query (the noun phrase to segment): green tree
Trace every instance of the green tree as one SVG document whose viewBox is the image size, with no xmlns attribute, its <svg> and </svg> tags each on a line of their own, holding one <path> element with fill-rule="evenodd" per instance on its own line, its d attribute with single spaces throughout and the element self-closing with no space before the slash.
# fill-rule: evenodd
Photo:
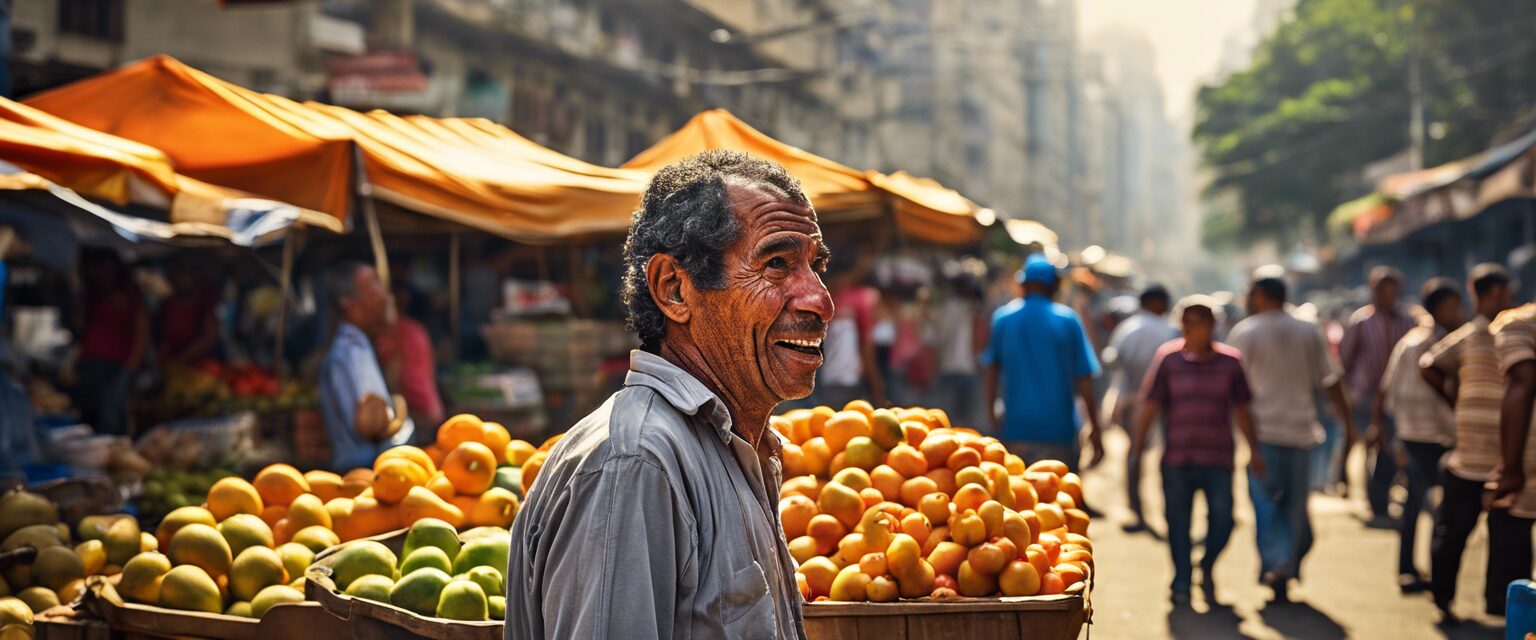
<svg viewBox="0 0 1536 640">
<path fill-rule="evenodd" d="M 1252 65 L 1198 91 L 1194 139 L 1214 177 L 1210 191 L 1235 195 L 1236 217 L 1230 209 L 1206 225 L 1208 243 L 1223 244 L 1272 236 L 1287 241 L 1306 229 L 1321 233 L 1328 213 L 1338 203 L 1359 196 L 1358 171 L 1364 165 L 1396 153 L 1409 145 L 1409 68 L 1412 54 L 1419 55 L 1426 119 L 1438 135 L 1427 140 L 1424 159 L 1429 166 L 1482 150 L 1504 128 L 1536 106 L 1536 2 L 1481 0 L 1299 0 L 1292 16 L 1257 48 Z"/>
</svg>

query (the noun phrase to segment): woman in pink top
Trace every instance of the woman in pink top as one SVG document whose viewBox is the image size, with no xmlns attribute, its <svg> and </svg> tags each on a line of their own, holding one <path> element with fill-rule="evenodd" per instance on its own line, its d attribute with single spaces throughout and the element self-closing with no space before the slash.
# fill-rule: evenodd
<svg viewBox="0 0 1536 640">
<path fill-rule="evenodd" d="M 413 294 L 407 285 L 397 282 L 393 289 L 395 306 L 394 321 L 390 328 L 378 338 L 374 347 L 390 388 L 400 390 L 412 419 L 419 424 L 436 425 L 444 419 L 444 409 L 436 383 L 435 359 L 432 342 L 425 328 L 407 313 L 412 307 Z M 428 428 L 422 433 L 435 433 L 435 429 Z"/>
</svg>

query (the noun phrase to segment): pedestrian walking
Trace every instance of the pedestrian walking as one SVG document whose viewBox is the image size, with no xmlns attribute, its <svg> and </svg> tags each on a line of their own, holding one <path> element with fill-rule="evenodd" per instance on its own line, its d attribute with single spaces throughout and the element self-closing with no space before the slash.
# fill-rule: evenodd
<svg viewBox="0 0 1536 640">
<path fill-rule="evenodd" d="M 1003 415 L 992 414 L 994 429 L 1000 427 L 1000 440 L 1025 460 L 1059 459 L 1075 471 L 1079 465 L 1079 431 L 1082 423 L 1076 406 L 1079 399 L 1085 406 L 1092 467 L 1103 458 L 1099 416 L 1094 400 L 1093 380 L 1102 371 L 1077 312 L 1053 300 L 1060 283 L 1056 267 L 1040 254 L 1030 256 L 1018 277 L 1022 296 L 997 311 L 993 316 L 987 349 L 983 353 L 987 407 L 995 406 L 1001 388 Z"/>
<path fill-rule="evenodd" d="M 1179 304 L 1183 338 L 1166 342 L 1153 356 L 1142 393 L 1132 441 L 1131 456 L 1141 456 L 1147 436 L 1159 414 L 1165 427 L 1165 443 L 1161 467 L 1169 545 L 1175 569 L 1170 595 L 1176 606 L 1188 605 L 1193 580 L 1191 526 L 1194 494 L 1203 493 L 1207 506 L 1207 530 L 1201 562 L 1201 587 L 1208 605 L 1217 604 L 1213 568 L 1233 529 L 1233 475 L 1235 452 L 1231 426 L 1234 419 L 1251 451 L 1259 447 L 1249 406 L 1252 396 L 1237 349 L 1214 341 L 1219 304 L 1204 296 L 1191 296 Z M 1263 457 L 1250 456 L 1250 469 L 1257 478 L 1266 476 Z"/>
<path fill-rule="evenodd" d="M 1366 445 L 1375 458 L 1367 466 L 1367 496 L 1372 516 L 1370 526 L 1381 528 L 1394 526 L 1389 511 L 1390 491 L 1397 473 L 1396 456 L 1392 444 L 1395 438 L 1394 422 L 1390 415 L 1382 415 L 1381 421 L 1373 420 L 1373 409 L 1390 354 L 1397 343 L 1414 325 L 1413 320 L 1399 305 L 1402 276 L 1395 268 L 1382 266 L 1372 270 L 1369 277 L 1371 303 L 1355 311 L 1350 319 L 1339 346 L 1339 353 L 1355 414 L 1354 423 L 1371 425 L 1366 434 Z"/>
<path fill-rule="evenodd" d="M 1441 460 L 1454 442 L 1454 413 L 1419 374 L 1418 361 L 1429 348 L 1464 322 L 1463 298 L 1456 284 L 1448 278 L 1433 278 L 1422 285 L 1420 300 L 1425 312 L 1422 321 L 1400 340 L 1389 356 L 1380 389 L 1372 406 L 1371 430 L 1378 430 L 1388 415 L 1395 423 L 1397 436 L 1405 452 L 1406 495 L 1398 524 L 1399 538 L 1398 583 L 1403 594 L 1427 591 L 1429 584 L 1414 562 L 1419 515 L 1425 509 L 1428 490 L 1439 486 Z"/>
<path fill-rule="evenodd" d="M 1499 419 L 1506 388 L 1499 370 L 1500 359 L 1489 325 L 1494 318 L 1510 306 L 1512 278 L 1500 265 L 1484 263 L 1474 267 L 1469 282 L 1477 315 L 1431 347 L 1420 360 L 1421 374 L 1446 402 L 1454 407 L 1455 445 L 1446 458 L 1441 480 L 1442 498 L 1436 517 L 1431 549 L 1431 592 L 1445 622 L 1457 620 L 1451 609 L 1466 542 L 1485 510 L 1483 487 L 1500 461 Z M 1488 612 L 1503 615 L 1506 583 L 1500 584 L 1503 542 L 1518 534 L 1519 523 L 1509 521 L 1507 509 L 1489 514 L 1488 533 L 1490 541 L 1485 584 L 1485 600 Z M 1529 527 L 1525 527 L 1526 544 L 1529 544 Z"/>
<path fill-rule="evenodd" d="M 1144 289 L 1139 296 L 1139 310 L 1115 328 L 1105 352 L 1105 366 L 1115 374 L 1116 405 L 1114 411 L 1115 422 L 1127 428 L 1128 433 L 1140 414 L 1139 407 L 1140 388 L 1152 363 L 1160 348 L 1178 336 L 1178 332 L 1166 319 L 1171 300 L 1169 292 L 1161 285 L 1153 284 Z M 1127 501 L 1133 520 L 1122 527 L 1128 533 L 1146 531 L 1139 488 L 1142 464 L 1141 455 L 1127 456 L 1125 472 Z"/>
<path fill-rule="evenodd" d="M 1242 363 L 1253 392 L 1252 412 L 1257 425 L 1258 453 L 1267 471 L 1262 477 L 1249 470 L 1249 488 L 1255 511 L 1257 538 L 1261 561 L 1261 582 L 1273 589 L 1276 600 L 1285 600 L 1290 579 L 1300 579 L 1299 568 L 1314 539 L 1308 509 L 1311 450 L 1325 441 L 1313 396 L 1321 388 L 1344 426 L 1346 453 L 1356 438 L 1354 422 L 1340 381 L 1342 372 L 1317 325 L 1298 319 L 1286 311 L 1287 285 L 1277 277 L 1259 277 L 1252 282 L 1246 301 L 1251 315 L 1234 327 L 1229 340 L 1242 354 Z"/>
</svg>

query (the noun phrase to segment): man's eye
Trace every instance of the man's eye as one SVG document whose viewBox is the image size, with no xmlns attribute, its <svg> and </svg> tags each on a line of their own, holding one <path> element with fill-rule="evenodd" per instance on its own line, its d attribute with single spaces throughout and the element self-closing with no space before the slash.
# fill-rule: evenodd
<svg viewBox="0 0 1536 640">
<path fill-rule="evenodd" d="M 767 262 L 766 266 L 771 269 L 784 269 L 788 268 L 788 263 L 783 257 L 774 257 Z"/>
</svg>

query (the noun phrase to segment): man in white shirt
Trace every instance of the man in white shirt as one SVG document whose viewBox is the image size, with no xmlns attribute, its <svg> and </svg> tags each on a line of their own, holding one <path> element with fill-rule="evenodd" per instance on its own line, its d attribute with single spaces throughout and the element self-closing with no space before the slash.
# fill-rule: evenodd
<svg viewBox="0 0 1536 640">
<path fill-rule="evenodd" d="M 1258 546 L 1261 558 L 1261 582 L 1272 588 L 1277 600 L 1286 600 L 1289 579 L 1299 578 L 1299 568 L 1314 539 L 1308 509 L 1311 449 L 1324 442 L 1324 430 L 1319 423 L 1313 393 L 1322 388 L 1344 426 L 1347 452 L 1357 439 L 1356 428 L 1341 384 L 1342 370 L 1317 326 L 1296 318 L 1285 311 L 1287 287 L 1282 279 L 1262 276 L 1251 283 L 1247 303 L 1251 315 L 1234 327 L 1228 342 L 1240 350 L 1253 395 L 1252 412 L 1258 427 L 1259 454 L 1268 472 L 1261 478 L 1250 472 L 1248 483 L 1254 505 Z"/>
</svg>

